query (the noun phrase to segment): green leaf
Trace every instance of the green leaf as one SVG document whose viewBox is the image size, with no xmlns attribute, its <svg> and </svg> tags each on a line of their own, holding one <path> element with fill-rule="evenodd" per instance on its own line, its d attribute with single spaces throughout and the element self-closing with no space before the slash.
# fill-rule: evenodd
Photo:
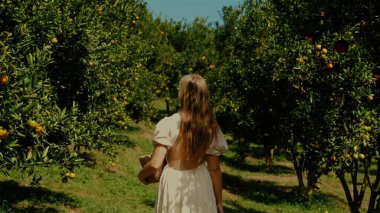
<svg viewBox="0 0 380 213">
<path fill-rule="evenodd" d="M 42 155 L 42 158 L 46 157 L 49 150 L 49 146 L 47 146 L 44 151 Z"/>
</svg>

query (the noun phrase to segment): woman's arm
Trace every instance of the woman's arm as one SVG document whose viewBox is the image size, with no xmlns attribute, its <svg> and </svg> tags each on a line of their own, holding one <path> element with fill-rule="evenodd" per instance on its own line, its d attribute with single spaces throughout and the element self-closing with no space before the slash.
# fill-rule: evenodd
<svg viewBox="0 0 380 213">
<path fill-rule="evenodd" d="M 147 184 L 146 178 L 154 174 L 161 166 L 162 165 L 168 150 L 167 146 L 159 144 L 156 144 L 153 152 L 151 160 L 145 165 L 139 173 L 138 176 L 139 179 L 142 183 Z"/>
<path fill-rule="evenodd" d="M 216 199 L 216 202 L 218 210 L 219 213 L 223 213 L 222 200 L 222 179 L 220 165 L 218 156 L 211 155 L 207 155 L 207 160 L 208 170 L 210 174 Z"/>
</svg>

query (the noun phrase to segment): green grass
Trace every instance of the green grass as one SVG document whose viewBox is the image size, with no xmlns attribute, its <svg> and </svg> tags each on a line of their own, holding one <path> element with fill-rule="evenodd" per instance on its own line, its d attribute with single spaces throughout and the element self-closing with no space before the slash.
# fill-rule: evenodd
<svg viewBox="0 0 380 213">
<path fill-rule="evenodd" d="M 61 183 L 59 167 L 43 168 L 38 168 L 36 172 L 43 176 L 40 187 L 34 187 L 30 185 L 31 177 L 21 177 L 18 171 L 11 171 L 10 178 L 0 174 L 0 197 L 2 201 L 0 205 L 0 212 L 123 212 L 144 213 L 153 211 L 156 197 L 157 184 L 145 186 L 138 181 L 137 174 L 141 168 L 137 158 L 142 155 L 151 153 L 152 149 L 151 141 L 153 130 L 141 123 L 133 126 L 127 131 L 121 130 L 115 132 L 115 136 L 119 138 L 120 143 L 114 147 L 118 152 L 114 159 L 100 152 L 91 151 L 97 161 L 93 164 L 83 165 L 76 170 L 77 177 L 67 183 Z M 321 189 L 310 202 L 304 203 L 299 202 L 296 195 L 297 180 L 290 162 L 281 157 L 275 159 L 272 173 L 266 173 L 265 161 L 262 156 L 249 157 L 246 162 L 236 162 L 233 151 L 229 151 L 222 158 L 223 181 L 224 187 L 223 194 L 224 198 L 225 212 L 269 212 L 323 212 L 327 210 L 331 212 L 350 212 L 346 203 L 344 194 L 339 182 L 333 175 L 323 176 Z M 113 169 L 111 165 L 112 161 L 117 165 Z M 367 197 L 363 206 L 368 202 Z"/>
<path fill-rule="evenodd" d="M 31 178 L 21 178 L 17 171 L 11 171 L 11 177 L 0 176 L 0 195 L 3 206 L 3 211 L 14 212 L 20 211 L 51 212 L 152 212 L 154 207 L 157 184 L 146 186 L 140 183 L 137 178 L 137 174 L 140 169 L 140 165 L 138 161 L 139 156 L 150 153 L 152 149 L 150 138 L 153 131 L 143 125 L 135 126 L 135 130 L 124 132 L 118 132 L 119 138 L 124 138 L 125 144 L 119 145 L 114 145 L 118 153 L 114 159 L 100 152 L 93 152 L 96 158 L 96 162 L 94 166 L 82 166 L 75 171 L 77 177 L 67 183 L 61 183 L 60 171 L 58 167 L 46 168 L 40 168 L 36 171 L 44 177 L 41 183 L 41 187 L 33 188 L 29 183 Z M 111 168 L 111 161 L 116 164 L 115 168 Z M 9 196 L 6 194 L 14 194 Z"/>
</svg>

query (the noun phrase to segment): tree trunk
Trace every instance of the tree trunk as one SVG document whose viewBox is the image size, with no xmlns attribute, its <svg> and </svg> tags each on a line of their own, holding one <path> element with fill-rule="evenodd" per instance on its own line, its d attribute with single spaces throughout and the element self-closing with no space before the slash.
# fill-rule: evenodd
<svg viewBox="0 0 380 213">
<path fill-rule="evenodd" d="M 371 191 L 370 199 L 368 207 L 368 209 L 367 213 L 373 213 L 378 212 L 380 211 L 375 211 L 375 204 L 377 203 L 376 208 L 376 209 L 380 210 L 380 209 L 377 209 L 380 207 L 379 202 L 380 199 L 377 200 L 377 202 L 376 202 L 376 198 L 377 198 L 379 194 L 375 191 Z"/>
<path fill-rule="evenodd" d="M 376 206 L 375 211 L 372 211 L 376 213 L 380 212 L 380 198 L 378 198 L 376 204 Z"/>
<path fill-rule="evenodd" d="M 359 206 L 360 208 L 358 201 L 359 198 L 358 193 L 357 177 L 358 169 L 358 162 L 356 162 L 358 161 L 354 162 L 354 168 L 352 172 L 351 173 L 352 182 L 353 188 L 353 201 L 355 208 L 355 209 L 359 210 Z"/>
<path fill-rule="evenodd" d="M 380 212 L 380 201 L 379 192 L 380 174 L 380 161 L 378 158 L 377 163 L 377 167 L 376 178 L 371 188 L 371 192 L 370 199 L 367 212 L 370 213 Z"/>
<path fill-rule="evenodd" d="M 170 109 L 169 100 L 167 99 L 165 100 L 166 104 L 166 110 L 169 117 L 170 115 Z"/>
<path fill-rule="evenodd" d="M 351 211 L 351 213 L 359 213 L 359 210 L 355 204 L 352 198 L 351 193 L 348 186 L 347 182 L 344 176 L 344 172 L 340 172 L 342 173 L 337 173 L 337 175 L 340 181 L 345 193 L 347 200 L 348 203 Z"/>
<path fill-rule="evenodd" d="M 267 171 L 270 172 L 273 170 L 273 158 L 275 147 L 272 145 L 268 145 L 266 142 L 264 145 L 266 157 L 266 163 Z"/>
<path fill-rule="evenodd" d="M 301 168 L 300 168 L 296 162 L 293 162 L 293 165 L 295 169 L 297 177 L 299 190 L 299 192 L 301 195 L 304 190 L 305 186 L 303 178 L 303 172 Z"/>
</svg>

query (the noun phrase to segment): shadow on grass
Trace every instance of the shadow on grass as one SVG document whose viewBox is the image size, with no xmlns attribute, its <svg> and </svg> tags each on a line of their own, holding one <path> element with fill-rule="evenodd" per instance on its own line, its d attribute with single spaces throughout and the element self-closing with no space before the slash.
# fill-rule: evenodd
<svg viewBox="0 0 380 213">
<path fill-rule="evenodd" d="M 132 148 L 136 146 L 136 143 L 130 139 L 131 138 L 127 135 L 127 131 L 129 131 L 130 130 L 124 131 L 126 130 L 120 130 L 118 131 L 114 131 L 114 133 L 112 135 L 113 138 L 112 139 L 114 142 L 120 145 L 122 145 L 129 148 Z M 139 131 L 140 129 L 141 128 L 137 127 L 136 130 L 132 130 L 135 131 Z"/>
<path fill-rule="evenodd" d="M 224 202 L 226 203 L 225 204 L 229 205 L 228 206 L 224 206 L 224 212 L 229 213 L 265 213 L 265 211 L 259 211 L 251 208 L 247 208 L 241 205 L 235 201 L 228 200 Z"/>
<path fill-rule="evenodd" d="M 259 165 L 253 165 L 237 160 L 232 157 L 229 157 L 221 156 L 221 160 L 226 164 L 229 166 L 241 171 L 245 171 L 256 172 L 272 174 L 278 175 L 279 174 L 294 174 L 294 169 L 286 166 L 278 165 L 273 165 L 272 167 L 272 171 L 267 171 L 266 165 L 265 164 Z"/>
<path fill-rule="evenodd" d="M 303 202 L 301 205 L 300 202 L 301 198 L 299 197 L 297 192 L 298 188 L 297 186 L 281 186 L 272 181 L 250 180 L 243 179 L 243 178 L 225 173 L 223 173 L 223 187 L 232 193 L 238 195 L 247 199 L 266 204 L 271 205 L 269 204 L 286 203 L 307 206 L 314 203 L 318 203 L 318 205 L 323 205 L 331 202 L 332 200 L 335 201 L 345 202 L 344 200 L 334 195 L 316 192 L 310 202 Z"/>
<path fill-rule="evenodd" d="M 144 199 L 143 203 L 147 206 L 154 208 L 155 206 L 155 202 L 157 201 L 150 199 Z"/>
<path fill-rule="evenodd" d="M 63 193 L 51 191 L 45 188 L 28 186 L 21 186 L 18 182 L 14 181 L 0 181 L 0 208 L 1 212 L 60 212 L 60 210 L 53 207 L 52 208 L 52 204 L 63 205 L 70 208 L 76 208 L 78 204 L 74 199 Z M 28 201 L 29 206 L 24 206 L 18 207 L 17 204 L 24 201 Z"/>
<path fill-rule="evenodd" d="M 297 188 L 295 187 L 290 187 L 278 186 L 275 182 L 269 181 L 250 180 L 246 180 L 238 176 L 231 175 L 223 172 L 223 178 L 224 188 L 231 192 L 243 197 L 263 203 L 268 204 L 282 202 L 292 202 L 296 196 L 296 192 Z"/>
</svg>

